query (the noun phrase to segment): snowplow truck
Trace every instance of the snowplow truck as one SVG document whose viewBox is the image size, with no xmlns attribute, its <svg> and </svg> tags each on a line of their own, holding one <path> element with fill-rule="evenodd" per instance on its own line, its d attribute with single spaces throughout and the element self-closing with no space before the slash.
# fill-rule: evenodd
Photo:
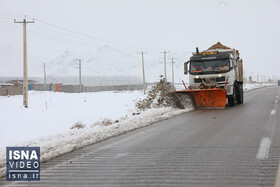
<svg viewBox="0 0 280 187">
<path fill-rule="evenodd" d="M 219 42 L 208 49 L 200 52 L 198 48 L 192 54 L 189 61 L 184 64 L 184 74 L 189 74 L 189 85 L 188 87 L 183 83 L 186 89 L 187 90 L 175 91 L 180 100 L 184 99 L 184 95 L 190 95 L 196 108 L 215 109 L 221 108 L 225 108 L 227 103 L 230 106 L 243 103 L 243 64 L 242 60 L 239 56 L 239 51 L 232 48 L 226 47 Z"/>
</svg>

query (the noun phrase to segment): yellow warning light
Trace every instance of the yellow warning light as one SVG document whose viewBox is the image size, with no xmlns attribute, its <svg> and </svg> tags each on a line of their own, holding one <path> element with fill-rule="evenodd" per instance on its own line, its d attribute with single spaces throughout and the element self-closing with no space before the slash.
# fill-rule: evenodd
<svg viewBox="0 0 280 187">
<path fill-rule="evenodd" d="M 206 55 L 211 55 L 218 54 L 218 51 L 211 51 L 209 52 L 204 52 L 201 54 Z"/>
</svg>

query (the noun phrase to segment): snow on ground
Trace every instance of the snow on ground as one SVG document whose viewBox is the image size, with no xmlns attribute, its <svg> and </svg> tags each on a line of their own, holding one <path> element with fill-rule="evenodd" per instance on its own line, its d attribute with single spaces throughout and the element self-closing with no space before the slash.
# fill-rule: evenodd
<svg viewBox="0 0 280 187">
<path fill-rule="evenodd" d="M 276 84 L 266 83 L 256 83 L 252 84 L 244 84 L 243 87 L 244 91 L 248 91 L 254 89 L 262 87 L 275 85 Z"/>
<path fill-rule="evenodd" d="M 185 110 L 181 110 L 167 107 L 163 108 L 150 109 L 137 115 L 131 115 L 137 112 L 135 106 L 135 101 L 144 97 L 143 93 L 139 91 L 111 92 L 79 93 L 38 92 L 33 91 L 29 91 L 29 108 L 22 107 L 22 96 L 0 96 L 0 111 L 1 117 L 0 130 L 0 176 L 5 175 L 5 150 L 6 146 L 41 146 L 41 160 L 45 161 L 84 146 L 101 141 L 110 137 L 125 133 L 134 129 L 149 125 L 155 122 L 169 118 L 193 110 L 192 106 Z M 114 121 L 118 120 L 118 122 L 108 126 L 100 124 L 93 125 L 96 121 L 101 121 L 106 118 Z M 249 90 L 265 86 L 267 84 L 245 84 L 243 89 Z M 75 122 L 81 122 L 87 126 L 82 129 L 70 129 Z"/>
<path fill-rule="evenodd" d="M 135 112 L 135 105 L 134 100 L 143 96 L 142 92 L 138 91 L 128 92 L 110 92 L 80 93 L 75 93 L 41 92 L 29 91 L 29 108 L 27 109 L 22 106 L 22 96 L 0 97 L 0 107 L 1 121 L 0 128 L 2 129 L 0 132 L 0 146 L 14 145 L 17 143 L 30 139 L 39 138 L 43 136 L 52 135 L 56 133 L 62 133 L 70 129 L 73 124 L 78 121 L 82 122 L 88 126 L 97 121 L 107 118 L 115 120 Z"/>
<path fill-rule="evenodd" d="M 135 101 L 144 97 L 142 91 L 111 92 L 77 93 L 39 92 L 29 91 L 29 108 L 22 107 L 22 96 L 9 96 L 11 97 L 0 96 L 0 111 L 1 115 L 0 132 L 0 176 L 5 175 L 5 150 L 6 146 L 41 146 L 41 160 L 45 161 L 78 148 L 109 138 L 140 127 L 146 126 L 158 121 L 192 110 L 192 105 L 189 109 L 181 110 L 170 108 L 164 108 L 150 109 L 138 115 L 135 106 Z M 93 125 L 96 121 L 101 121 L 106 118 L 111 119 L 114 123 L 117 119 L 119 121 L 111 125 L 107 126 L 101 124 L 97 125 Z M 87 126 L 83 129 L 69 129 L 77 122 L 81 122 Z M 136 115 L 131 114 L 136 113 Z"/>
</svg>

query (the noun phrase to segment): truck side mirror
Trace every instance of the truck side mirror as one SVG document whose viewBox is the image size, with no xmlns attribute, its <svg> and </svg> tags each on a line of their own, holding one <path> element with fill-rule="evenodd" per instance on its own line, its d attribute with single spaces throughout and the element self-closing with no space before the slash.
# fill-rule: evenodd
<svg viewBox="0 0 280 187">
<path fill-rule="evenodd" d="M 233 68 L 237 67 L 238 66 L 236 61 L 234 60 L 232 60 L 232 64 Z"/>
<path fill-rule="evenodd" d="M 185 75 L 188 74 L 188 65 L 189 61 L 187 62 L 185 62 L 184 65 L 184 73 Z"/>
</svg>

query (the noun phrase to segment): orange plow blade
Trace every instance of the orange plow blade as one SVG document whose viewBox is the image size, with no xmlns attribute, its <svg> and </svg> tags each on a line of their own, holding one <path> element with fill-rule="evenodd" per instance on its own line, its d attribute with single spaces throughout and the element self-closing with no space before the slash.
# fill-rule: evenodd
<svg viewBox="0 0 280 187">
<path fill-rule="evenodd" d="M 191 90 L 175 91 L 175 94 L 186 94 L 191 96 L 194 104 L 197 108 L 212 109 L 221 109 L 225 108 L 227 100 L 226 97 L 226 90 L 219 88 L 216 88 L 212 89 L 201 89 Z"/>
</svg>

